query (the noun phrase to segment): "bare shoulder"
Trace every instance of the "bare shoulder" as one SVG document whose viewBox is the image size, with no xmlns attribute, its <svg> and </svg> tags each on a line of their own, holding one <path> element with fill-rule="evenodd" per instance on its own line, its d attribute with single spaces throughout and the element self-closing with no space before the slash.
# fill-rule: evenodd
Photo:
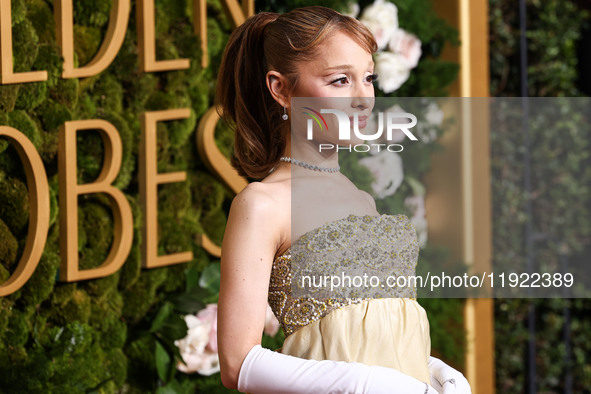
<svg viewBox="0 0 591 394">
<path fill-rule="evenodd" d="M 257 241 L 273 245 L 273 253 L 282 248 L 289 237 L 289 233 L 291 222 L 290 197 L 289 186 L 284 183 L 278 182 L 267 183 L 259 182 L 251 182 L 233 200 L 230 210 L 227 229 L 231 234 L 235 229 L 245 233 L 256 234 Z"/>
<path fill-rule="evenodd" d="M 260 214 L 265 216 L 270 215 L 271 216 L 285 212 L 285 209 L 289 209 L 289 191 L 285 186 L 278 183 L 251 182 L 233 199 L 232 206 L 234 210 L 238 210 L 242 213 L 247 213 Z"/>
<path fill-rule="evenodd" d="M 362 197 L 367 200 L 367 201 L 370 205 L 372 209 L 377 210 L 375 200 L 371 194 L 363 190 L 359 189 L 360 192 Z"/>
</svg>

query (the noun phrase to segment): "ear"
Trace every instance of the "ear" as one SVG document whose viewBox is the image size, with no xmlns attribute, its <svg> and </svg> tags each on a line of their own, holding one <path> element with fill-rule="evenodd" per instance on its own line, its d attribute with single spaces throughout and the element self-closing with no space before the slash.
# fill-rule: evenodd
<svg viewBox="0 0 591 394">
<path fill-rule="evenodd" d="M 283 107 L 289 107 L 290 103 L 290 98 L 288 92 L 289 85 L 288 81 L 285 76 L 274 70 L 270 70 L 266 75 L 266 83 L 269 90 L 273 98 Z"/>
</svg>

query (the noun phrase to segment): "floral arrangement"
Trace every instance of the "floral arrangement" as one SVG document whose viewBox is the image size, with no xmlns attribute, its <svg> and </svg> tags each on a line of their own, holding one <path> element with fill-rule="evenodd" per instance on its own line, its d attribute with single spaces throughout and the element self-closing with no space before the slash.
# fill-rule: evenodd
<svg viewBox="0 0 591 394">
<path fill-rule="evenodd" d="M 197 373 L 208 376 L 219 371 L 219 361 L 217 345 L 217 304 L 213 303 L 207 305 L 205 309 L 200 310 L 196 315 L 192 314 L 185 315 L 184 319 L 188 327 L 187 336 L 174 342 L 179 349 L 182 359 L 177 364 L 177 369 L 186 373 Z"/>
<path fill-rule="evenodd" d="M 380 89 L 386 94 L 394 92 L 408 80 L 411 70 L 417 66 L 422 53 L 421 42 L 418 37 L 399 27 L 398 14 L 398 9 L 394 3 L 384 0 L 376 0 L 374 3 L 364 8 L 360 20 L 373 33 L 378 45 L 378 51 L 375 55 L 375 72 L 379 75 L 378 84 Z M 349 11 L 343 13 L 355 18 L 359 15 L 359 3 L 351 3 Z"/>
<path fill-rule="evenodd" d="M 427 224 L 424 201 L 425 187 L 418 179 L 412 176 L 405 179 L 402 156 L 396 152 L 382 151 L 369 151 L 370 155 L 359 159 L 358 163 L 368 169 L 372 176 L 371 191 L 375 199 L 387 203 L 387 199 L 397 192 L 405 180 L 408 184 L 413 195 L 404 198 L 404 207 L 410 214 L 410 219 L 416 230 L 421 248 L 426 247 L 427 237 Z M 444 115 L 437 102 L 424 98 L 420 98 L 417 106 L 423 110 L 414 113 L 422 115 L 422 119 L 413 130 L 423 144 L 434 143 L 444 128 Z M 406 139 L 406 135 L 400 130 L 394 130 L 391 139 L 377 142 L 390 143 L 401 143 Z M 396 103 L 385 111 L 396 113 L 407 112 Z M 375 130 L 375 115 L 370 119 L 368 130 Z M 404 102 L 412 103 L 411 99 Z"/>
<path fill-rule="evenodd" d="M 219 373 L 220 369 L 217 341 L 217 316 L 220 279 L 220 262 L 209 263 L 202 271 L 192 267 L 185 270 L 186 285 L 184 293 L 169 295 L 155 315 L 148 333 L 153 337 L 155 344 L 155 361 L 160 387 L 157 392 L 175 393 L 204 392 L 212 393 L 231 392 L 222 387 Z M 283 332 L 279 330 L 280 325 L 268 304 L 262 344 L 267 348 L 276 349 L 280 347 L 284 339 Z M 138 333 L 141 337 L 147 333 Z M 197 380 L 192 376 L 200 376 Z"/>
<path fill-rule="evenodd" d="M 357 18 L 360 13 L 359 19 L 374 34 L 379 50 L 374 54 L 375 72 L 379 75 L 378 86 L 382 96 L 392 96 L 409 78 L 412 70 L 417 67 L 423 53 L 421 40 L 414 34 L 400 27 L 398 15 L 398 8 L 395 3 L 385 0 L 377 0 L 365 7 L 361 13 L 359 3 L 350 3 L 344 14 Z M 393 196 L 399 189 L 405 179 L 402 156 L 395 152 L 371 150 L 368 155 L 357 162 L 368 169 L 372 177 L 371 191 L 375 199 L 387 204 L 387 198 Z M 427 224 L 424 201 L 425 188 L 415 176 L 406 180 L 410 187 L 412 194 L 404 199 L 404 207 L 410 214 L 412 223 L 417 231 L 420 248 L 426 247 L 427 237 Z M 423 117 L 414 130 L 423 144 L 433 143 L 442 132 L 443 120 L 443 113 L 435 101 L 424 98 L 419 101 L 418 106 Z M 377 141 L 387 143 L 400 143 L 407 138 L 401 130 L 395 130 L 393 138 L 387 141 Z M 397 104 L 385 110 L 389 112 L 408 112 Z M 376 129 L 375 115 L 368 124 L 368 130 Z M 389 207 L 398 210 L 402 207 Z"/>
<path fill-rule="evenodd" d="M 217 343 L 217 303 L 211 303 L 197 313 L 185 315 L 184 319 L 188 327 L 187 336 L 174 342 L 179 349 L 182 359 L 177 365 L 178 370 L 185 373 L 197 373 L 208 376 L 220 371 Z M 267 305 L 266 318 L 264 329 L 265 334 L 272 337 L 276 335 L 280 325 L 269 305 Z"/>
</svg>

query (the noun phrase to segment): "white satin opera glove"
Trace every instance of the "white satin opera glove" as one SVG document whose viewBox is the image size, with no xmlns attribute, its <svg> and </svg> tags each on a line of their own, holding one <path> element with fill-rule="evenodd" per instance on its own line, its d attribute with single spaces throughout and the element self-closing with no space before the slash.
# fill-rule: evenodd
<svg viewBox="0 0 591 394">
<path fill-rule="evenodd" d="M 431 385 L 441 394 L 471 394 L 471 389 L 469 383 L 462 373 L 456 370 L 437 358 L 430 356 L 428 363 L 429 372 L 431 377 Z"/>
<path fill-rule="evenodd" d="M 378 366 L 370 366 L 362 363 L 325 360 L 308 360 L 283 354 L 263 348 L 259 345 L 255 345 L 249 352 L 242 363 L 238 380 L 238 391 L 256 394 L 300 394 L 304 393 L 353 394 L 437 394 L 437 390 L 425 383 L 394 369 Z"/>
</svg>

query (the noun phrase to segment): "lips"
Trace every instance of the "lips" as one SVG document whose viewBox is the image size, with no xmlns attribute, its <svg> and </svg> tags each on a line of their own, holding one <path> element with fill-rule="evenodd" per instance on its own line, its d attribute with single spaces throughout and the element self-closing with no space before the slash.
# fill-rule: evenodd
<svg viewBox="0 0 591 394">
<path fill-rule="evenodd" d="M 367 116 L 359 116 L 358 119 L 358 126 L 361 130 L 361 128 L 365 128 L 367 124 Z M 350 118 L 349 116 L 351 128 L 352 127 L 354 126 L 354 117 L 351 116 Z"/>
</svg>

